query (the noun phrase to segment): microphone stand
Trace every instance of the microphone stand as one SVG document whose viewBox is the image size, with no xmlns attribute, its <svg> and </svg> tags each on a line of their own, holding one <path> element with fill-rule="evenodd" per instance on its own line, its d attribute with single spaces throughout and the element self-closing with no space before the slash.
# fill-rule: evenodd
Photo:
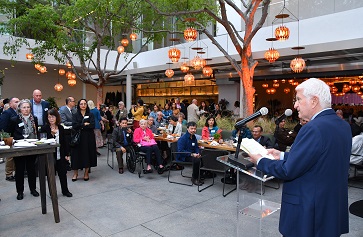
<svg viewBox="0 0 363 237">
<path fill-rule="evenodd" d="M 240 149 L 241 141 L 242 143 L 243 133 L 244 133 L 243 128 L 245 128 L 246 124 L 242 124 L 238 129 L 239 129 L 239 133 L 237 145 L 235 153 L 235 158 L 237 161 Z"/>
</svg>

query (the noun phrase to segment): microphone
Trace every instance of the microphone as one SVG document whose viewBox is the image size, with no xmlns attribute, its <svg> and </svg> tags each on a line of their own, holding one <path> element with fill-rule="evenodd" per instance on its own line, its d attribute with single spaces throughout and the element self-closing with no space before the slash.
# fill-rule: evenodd
<svg viewBox="0 0 363 237">
<path fill-rule="evenodd" d="M 287 117 L 291 116 L 292 114 L 292 110 L 290 109 L 286 109 L 284 113 L 285 114 L 280 115 L 276 120 L 276 124 L 278 125 L 281 121 Z"/>
<path fill-rule="evenodd" d="M 266 107 L 262 107 L 260 110 L 249 116 L 239 121 L 235 124 L 235 128 L 237 128 L 237 129 L 241 127 L 250 121 L 251 121 L 260 116 L 266 115 L 268 113 L 268 109 Z"/>
</svg>

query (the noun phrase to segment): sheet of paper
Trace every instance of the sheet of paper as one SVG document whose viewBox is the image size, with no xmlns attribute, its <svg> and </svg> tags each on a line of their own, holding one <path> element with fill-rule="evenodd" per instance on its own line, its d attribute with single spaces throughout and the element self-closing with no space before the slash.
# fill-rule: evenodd
<svg viewBox="0 0 363 237">
<path fill-rule="evenodd" d="M 271 159 L 275 159 L 274 158 L 273 156 L 269 154 L 269 156 L 267 153 L 267 149 L 265 148 L 259 143 L 253 139 L 245 138 L 243 138 L 242 141 L 241 145 L 241 149 L 245 151 L 246 153 L 255 154 L 261 154 L 263 157 Z"/>
</svg>

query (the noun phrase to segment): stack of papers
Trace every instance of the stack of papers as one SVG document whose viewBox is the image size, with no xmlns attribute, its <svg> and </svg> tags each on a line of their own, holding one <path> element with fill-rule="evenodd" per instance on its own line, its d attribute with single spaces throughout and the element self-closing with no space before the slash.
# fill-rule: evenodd
<svg viewBox="0 0 363 237">
<path fill-rule="evenodd" d="M 20 141 L 16 143 L 15 142 L 14 147 L 33 147 L 37 145 L 24 141 Z"/>
<path fill-rule="evenodd" d="M 275 158 L 271 155 L 266 153 L 268 152 L 266 148 L 265 148 L 259 143 L 253 139 L 245 138 L 242 139 L 241 148 L 242 150 L 249 154 L 261 154 L 263 157 L 271 159 L 273 159 Z"/>
</svg>

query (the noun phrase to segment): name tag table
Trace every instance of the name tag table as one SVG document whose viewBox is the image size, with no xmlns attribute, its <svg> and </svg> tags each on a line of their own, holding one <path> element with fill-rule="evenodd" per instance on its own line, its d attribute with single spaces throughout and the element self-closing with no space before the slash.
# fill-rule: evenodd
<svg viewBox="0 0 363 237">
<path fill-rule="evenodd" d="M 268 216 L 280 209 L 281 204 L 265 200 L 264 201 L 263 194 L 264 182 L 271 180 L 275 177 L 271 176 L 265 175 L 254 167 L 247 168 L 242 162 L 240 166 L 239 163 L 243 158 L 239 157 L 237 161 L 231 162 L 235 155 L 225 155 L 225 156 L 216 157 L 218 161 L 228 166 L 237 170 L 237 193 L 237 236 L 269 236 L 266 232 L 272 230 L 263 230 L 263 220 Z M 239 179 L 239 172 L 246 174 L 244 178 L 248 185 L 253 188 L 251 193 L 244 192 L 240 196 Z"/>
<path fill-rule="evenodd" d="M 14 147 L 7 149 L 0 149 L 0 157 L 15 157 L 31 155 L 37 155 L 39 159 L 39 174 L 40 192 L 41 202 L 42 214 L 47 214 L 46 203 L 46 194 L 45 173 L 45 169 L 47 169 L 47 175 L 49 192 L 50 192 L 55 222 L 58 223 L 60 222 L 59 212 L 58 201 L 55 178 L 54 159 L 54 154 L 55 148 L 60 145 L 56 145 L 45 144 L 32 147 Z"/>
</svg>

